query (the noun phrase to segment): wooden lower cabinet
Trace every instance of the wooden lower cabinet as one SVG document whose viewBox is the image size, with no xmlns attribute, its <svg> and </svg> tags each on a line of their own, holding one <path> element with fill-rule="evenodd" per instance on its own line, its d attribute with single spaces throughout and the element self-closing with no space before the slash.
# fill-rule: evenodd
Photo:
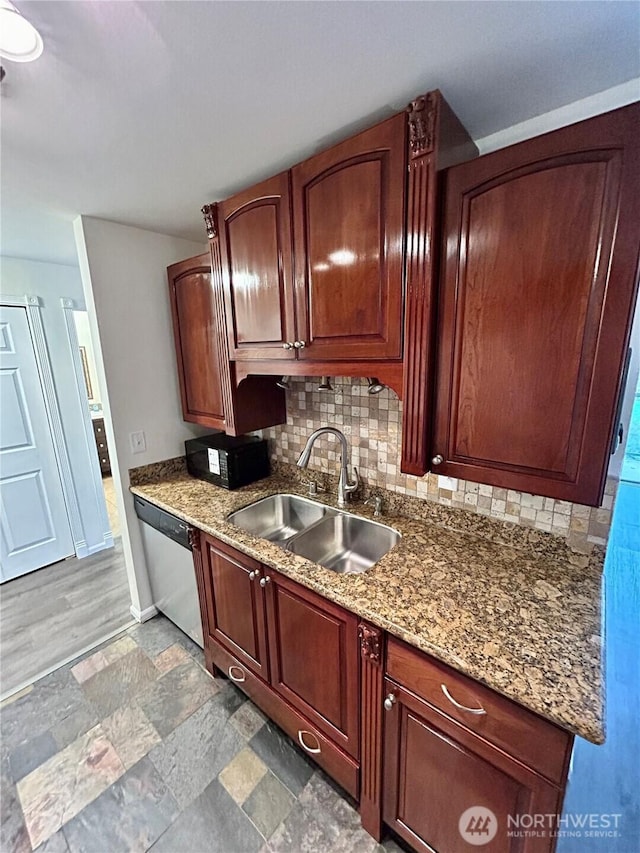
<svg viewBox="0 0 640 853">
<path fill-rule="evenodd" d="M 390 680 L 385 680 L 385 694 L 394 697 L 393 706 L 385 714 L 384 793 L 383 816 L 385 823 L 420 852 L 454 853 L 468 847 L 462 832 L 470 832 L 470 839 L 489 841 L 481 847 L 489 853 L 540 853 L 554 849 L 549 837 L 520 837 L 515 821 L 522 815 L 546 815 L 559 813 L 562 801 L 561 790 L 503 752 L 436 711 L 427 703 Z M 475 807 L 481 807 L 489 812 L 465 813 Z M 528 818 L 522 823 L 529 827 Z"/>
<path fill-rule="evenodd" d="M 264 596 L 260 584 L 262 576 L 261 564 L 251 558 L 205 534 L 203 538 L 207 619 L 208 624 L 205 635 L 223 645 L 248 668 L 268 681 L 268 661 L 266 643 L 265 612 Z M 225 672 L 234 681 L 234 672 Z"/>
<path fill-rule="evenodd" d="M 340 747 L 355 758 L 359 756 L 358 693 L 357 620 L 356 616 L 287 578 L 271 572 L 267 590 L 268 595 L 267 604 L 272 687 L 287 701 L 311 721 Z"/>
<path fill-rule="evenodd" d="M 202 533 L 203 588 L 206 601 L 205 652 L 208 665 L 223 672 L 242 689 L 312 757 L 354 797 L 358 796 L 359 756 L 359 687 L 357 618 L 349 612 L 210 536 Z"/>
<path fill-rule="evenodd" d="M 194 552 L 204 630 L 206 663 L 211 672 L 222 671 L 359 803 L 363 827 L 379 841 L 385 824 L 420 853 L 457 853 L 472 847 L 460 832 L 466 830 L 489 853 L 551 853 L 556 845 L 551 835 L 522 831 L 513 822 L 524 815 L 523 826 L 530 828 L 534 816 L 560 814 L 573 738 L 569 733 L 375 627 L 359 621 L 354 614 L 209 535 L 200 532 Z M 464 815 L 473 806 L 490 811 Z"/>
</svg>

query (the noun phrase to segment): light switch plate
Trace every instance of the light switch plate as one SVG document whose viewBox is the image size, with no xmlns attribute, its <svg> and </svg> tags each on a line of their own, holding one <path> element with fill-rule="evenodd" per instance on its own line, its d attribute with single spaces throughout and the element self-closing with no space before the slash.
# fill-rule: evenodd
<svg viewBox="0 0 640 853">
<path fill-rule="evenodd" d="M 134 454 L 143 453 L 146 449 L 146 439 L 144 431 L 137 431 L 130 433 L 129 437 L 131 452 Z"/>
</svg>

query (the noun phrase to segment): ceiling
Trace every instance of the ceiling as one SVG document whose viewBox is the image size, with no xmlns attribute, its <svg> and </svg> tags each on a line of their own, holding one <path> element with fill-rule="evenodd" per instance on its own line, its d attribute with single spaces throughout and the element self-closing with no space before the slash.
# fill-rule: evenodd
<svg viewBox="0 0 640 853">
<path fill-rule="evenodd" d="M 640 4 L 633 2 L 352 2 L 146 2 L 15 0 L 16 5 L 39 29 L 46 45 L 42 58 L 30 64 L 5 63 L 7 74 L 1 88 L 2 254 L 65 263 L 76 263 L 71 220 L 81 213 L 205 242 L 199 207 L 288 166 L 331 141 L 401 108 L 415 95 L 438 86 L 475 139 L 640 76 Z"/>
</svg>

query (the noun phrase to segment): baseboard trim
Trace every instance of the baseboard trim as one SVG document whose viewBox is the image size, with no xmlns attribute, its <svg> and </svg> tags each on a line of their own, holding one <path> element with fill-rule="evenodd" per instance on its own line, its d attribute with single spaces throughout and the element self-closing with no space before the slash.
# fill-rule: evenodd
<svg viewBox="0 0 640 853">
<path fill-rule="evenodd" d="M 111 531 L 110 531 L 104 535 L 103 541 L 96 544 L 87 548 L 87 555 L 91 555 L 110 548 L 114 548 L 114 540 L 113 535 Z"/>
<path fill-rule="evenodd" d="M 143 611 L 131 604 L 130 611 L 135 620 L 141 623 L 148 621 L 158 614 L 158 610 L 154 604 L 144 609 Z"/>
</svg>

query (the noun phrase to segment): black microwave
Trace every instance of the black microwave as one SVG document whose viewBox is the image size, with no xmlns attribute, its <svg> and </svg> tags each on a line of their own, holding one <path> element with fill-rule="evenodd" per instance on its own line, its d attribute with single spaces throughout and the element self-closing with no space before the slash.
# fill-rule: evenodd
<svg viewBox="0 0 640 853">
<path fill-rule="evenodd" d="M 269 476 L 270 471 L 268 454 L 267 441 L 254 436 L 228 436 L 221 431 L 185 441 L 185 449 L 187 470 L 193 476 L 210 482 L 216 485 L 232 490 Z"/>
</svg>

